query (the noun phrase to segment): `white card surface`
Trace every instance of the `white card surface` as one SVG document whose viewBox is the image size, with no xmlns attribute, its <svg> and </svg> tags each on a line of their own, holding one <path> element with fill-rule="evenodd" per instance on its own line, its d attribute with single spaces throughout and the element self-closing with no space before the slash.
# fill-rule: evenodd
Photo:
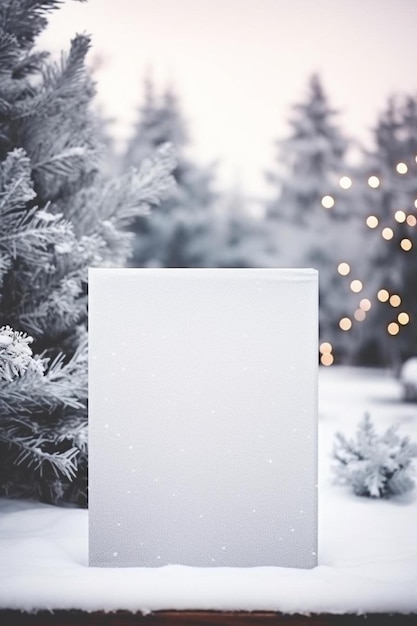
<svg viewBox="0 0 417 626">
<path fill-rule="evenodd" d="M 159 567 L 170 563 L 206 567 L 227 566 L 237 567 L 278 566 L 310 568 L 317 564 L 317 369 L 318 300 L 317 271 L 302 269 L 91 269 L 89 279 L 89 543 L 90 565 L 115 567 L 128 566 Z"/>
</svg>

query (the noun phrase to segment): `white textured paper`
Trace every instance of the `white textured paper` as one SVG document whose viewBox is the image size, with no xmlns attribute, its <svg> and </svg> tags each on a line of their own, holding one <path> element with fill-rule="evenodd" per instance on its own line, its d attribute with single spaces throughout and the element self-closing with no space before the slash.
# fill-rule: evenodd
<svg viewBox="0 0 417 626">
<path fill-rule="evenodd" d="M 314 270 L 234 269 L 92 269 L 89 280 L 90 393 L 89 404 L 89 480 L 90 564 L 97 566 L 159 566 L 171 564 L 202 566 L 265 566 L 313 567 L 317 561 L 317 275 Z"/>
</svg>

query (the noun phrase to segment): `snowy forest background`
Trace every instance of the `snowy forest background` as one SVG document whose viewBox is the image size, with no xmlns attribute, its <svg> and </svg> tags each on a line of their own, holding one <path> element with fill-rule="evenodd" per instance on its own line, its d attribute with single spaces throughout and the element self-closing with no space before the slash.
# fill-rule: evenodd
<svg viewBox="0 0 417 626">
<path fill-rule="evenodd" d="M 165 142 L 173 143 L 179 160 L 174 174 L 177 184 L 176 192 L 149 216 L 137 218 L 134 223 L 135 241 L 129 265 L 139 267 L 314 267 L 320 271 L 320 332 L 323 364 L 342 363 L 397 366 L 415 353 L 414 325 L 410 322 L 416 312 L 414 233 L 417 221 L 417 98 L 412 95 L 390 98 L 374 124 L 374 149 L 363 153 L 361 162 L 354 166 L 348 164 L 347 155 L 353 140 L 346 137 L 318 74 L 307 80 L 304 100 L 294 104 L 290 116 L 288 137 L 277 140 L 277 160 L 266 174 L 273 190 L 271 198 L 250 200 L 236 189 L 227 193 L 216 191 L 215 169 L 190 161 L 186 154 L 188 133 L 178 96 L 170 88 L 157 94 L 150 79 L 145 81 L 143 102 L 139 109 L 137 125 L 124 154 L 112 158 L 121 170 L 139 163 Z"/>
<path fill-rule="evenodd" d="M 242 184 L 226 189 L 218 180 L 218 164 L 205 164 L 190 155 L 193 139 L 179 85 L 154 80 L 151 67 L 143 78 L 135 125 L 127 141 L 116 150 L 109 118 L 94 105 L 94 69 L 86 66 L 92 39 L 84 34 L 74 36 L 68 51 L 57 61 L 35 47 L 38 35 L 46 29 L 50 13 L 62 4 L 54 0 L 0 0 L 0 290 L 0 357 L 1 375 L 0 388 L 2 492 L 10 495 L 35 496 L 48 501 L 86 504 L 87 456 L 86 424 L 87 384 L 86 310 L 88 266 L 176 267 L 316 267 L 320 272 L 320 362 L 324 367 L 344 364 L 398 368 L 416 354 L 417 282 L 417 93 L 394 93 L 381 102 L 372 125 L 372 145 L 365 147 L 345 129 L 320 73 L 306 74 L 304 94 L 283 114 L 288 121 L 286 133 L 279 137 L 270 129 L 276 156 L 263 174 L 270 188 L 264 195 L 247 195 Z M 132 65 L 132 80 L 139 80 Z"/>
</svg>

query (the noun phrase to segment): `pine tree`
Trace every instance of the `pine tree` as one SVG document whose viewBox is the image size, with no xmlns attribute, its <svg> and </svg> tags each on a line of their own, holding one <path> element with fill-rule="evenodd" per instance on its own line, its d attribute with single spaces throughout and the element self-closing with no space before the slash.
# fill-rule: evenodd
<svg viewBox="0 0 417 626">
<path fill-rule="evenodd" d="M 370 309 L 366 316 L 359 316 L 359 324 L 353 319 L 353 325 L 348 332 L 350 342 L 359 337 L 360 345 L 355 346 L 357 361 L 365 364 L 398 366 L 406 359 L 417 354 L 417 329 L 413 322 L 417 317 L 417 276 L 415 270 L 417 259 L 417 243 L 415 236 L 417 221 L 416 203 L 417 191 L 417 99 L 411 97 L 399 98 L 390 98 L 374 130 L 375 149 L 364 153 L 363 164 L 356 169 L 354 186 L 359 188 L 358 204 L 361 208 L 360 226 L 363 233 L 359 238 L 363 243 L 359 254 L 347 256 L 344 260 L 359 269 L 356 278 L 360 278 L 363 286 L 360 297 L 366 296 Z M 347 284 L 345 294 L 349 291 Z M 347 315 L 352 316 L 352 310 Z"/>
<path fill-rule="evenodd" d="M 139 117 L 132 137 L 127 148 L 124 160 L 125 165 L 134 165 L 154 151 L 157 147 L 166 142 L 172 143 L 175 147 L 177 155 L 177 165 L 173 173 L 177 184 L 176 192 L 148 219 L 137 218 L 134 228 L 136 236 L 131 266 L 191 267 L 205 266 L 211 263 L 207 255 L 214 244 L 215 223 L 214 205 L 217 195 L 213 188 L 213 167 L 203 167 L 195 164 L 188 157 L 189 138 L 186 124 L 176 95 L 172 89 L 167 89 L 161 96 L 157 96 L 151 78 L 145 80 L 145 95 L 143 104 L 139 110 Z"/>
<path fill-rule="evenodd" d="M 130 253 L 132 236 L 126 229 L 136 217 L 159 203 L 174 188 L 170 172 L 175 166 L 171 149 L 164 145 L 137 170 L 132 169 L 118 179 L 106 180 L 101 173 L 101 150 L 98 128 L 90 107 L 94 86 L 85 68 L 85 58 L 91 43 L 86 35 L 77 35 L 71 43 L 70 51 L 57 63 L 49 61 L 47 53 L 32 50 L 36 38 L 46 25 L 48 13 L 62 4 L 56 0 L 0 0 L 0 372 L 0 454 L 1 492 L 10 496 L 33 497 L 52 502 L 86 503 L 87 439 L 87 354 L 86 350 L 87 270 L 90 265 L 124 265 Z"/>
<path fill-rule="evenodd" d="M 293 106 L 293 114 L 290 120 L 291 134 L 287 139 L 278 142 L 278 173 L 270 173 L 270 179 L 278 188 L 279 192 L 268 208 L 269 214 L 298 225 L 309 224 L 322 213 L 320 209 L 323 196 L 337 190 L 337 183 L 340 173 L 344 168 L 344 157 L 348 143 L 333 120 L 338 113 L 330 107 L 318 75 L 314 75 L 310 78 L 306 100 Z"/>
<path fill-rule="evenodd" d="M 408 437 L 400 437 L 395 427 L 390 428 L 382 435 L 377 434 L 369 415 L 367 413 L 358 426 L 356 438 L 349 440 L 341 433 L 337 433 L 334 447 L 333 456 L 337 463 L 334 468 L 336 479 L 340 483 L 350 485 L 356 495 L 378 498 L 401 494 L 410 490 L 414 487 L 412 459 L 417 457 L 417 444 L 411 442 Z"/>
<path fill-rule="evenodd" d="M 368 230 L 368 270 L 366 279 L 373 287 L 375 305 L 369 318 L 367 340 L 364 350 L 372 348 L 375 356 L 381 362 L 392 365 L 398 365 L 409 357 L 417 354 L 417 329 L 412 321 L 417 319 L 417 277 L 415 269 L 417 261 L 416 219 L 417 175 L 417 99 L 410 97 L 390 99 L 386 108 L 381 115 L 374 132 L 375 142 L 375 152 L 366 155 L 364 178 L 375 175 L 379 183 L 375 189 L 368 188 L 365 198 L 368 215 L 377 219 L 370 224 L 377 227 Z M 380 301 L 375 297 L 382 289 L 388 291 L 388 298 Z"/>
<path fill-rule="evenodd" d="M 211 265 L 215 267 L 235 268 L 244 267 L 276 267 L 275 244 L 268 222 L 259 215 L 253 214 L 250 209 L 250 201 L 245 195 L 239 185 L 235 185 L 231 192 L 223 194 L 222 201 L 218 204 L 215 225 L 216 231 L 215 244 L 212 248 L 210 255 Z"/>
<path fill-rule="evenodd" d="M 341 191 L 341 175 L 349 172 L 345 159 L 348 142 L 335 122 L 337 112 L 330 106 L 319 76 L 313 75 L 309 82 L 306 100 L 293 106 L 293 114 L 290 121 L 291 131 L 288 139 L 278 142 L 278 154 L 276 172 L 268 174 L 275 191 L 274 197 L 267 205 L 267 215 L 275 235 L 277 251 L 277 264 L 293 266 L 312 266 L 320 271 L 320 329 L 323 340 L 342 343 L 343 338 L 338 331 L 337 322 L 345 307 L 336 269 L 338 263 L 358 246 L 354 213 L 355 205 L 353 195 L 347 196 Z"/>
</svg>

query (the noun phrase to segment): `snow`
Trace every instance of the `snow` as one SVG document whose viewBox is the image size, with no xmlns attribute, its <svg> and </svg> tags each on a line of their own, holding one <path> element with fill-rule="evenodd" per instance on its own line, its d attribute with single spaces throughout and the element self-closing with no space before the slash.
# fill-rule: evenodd
<svg viewBox="0 0 417 626">
<path fill-rule="evenodd" d="M 403 386 L 404 397 L 409 400 L 417 400 L 417 357 L 413 357 L 406 361 L 403 365 L 400 372 L 400 379 Z"/>
<path fill-rule="evenodd" d="M 401 369 L 400 377 L 403 383 L 409 383 L 417 385 L 417 357 L 413 357 L 408 360 L 404 364 Z"/>
<path fill-rule="evenodd" d="M 26 501 L 0 500 L 0 608 L 35 610 L 41 609 L 126 610 L 147 612 L 166 609 L 237 610 L 274 610 L 286 612 L 417 612 L 417 490 L 390 500 L 372 500 L 355 496 L 347 488 L 332 484 L 330 468 L 332 443 L 336 430 L 352 435 L 365 411 L 369 411 L 378 431 L 399 423 L 401 433 L 417 440 L 417 405 L 403 403 L 401 385 L 386 372 L 333 367 L 320 372 L 319 472 L 319 566 L 311 570 L 301 570 L 269 567 L 251 568 L 195 568 L 173 565 L 154 569 L 138 568 L 88 568 L 87 511 L 64 509 Z"/>
</svg>

